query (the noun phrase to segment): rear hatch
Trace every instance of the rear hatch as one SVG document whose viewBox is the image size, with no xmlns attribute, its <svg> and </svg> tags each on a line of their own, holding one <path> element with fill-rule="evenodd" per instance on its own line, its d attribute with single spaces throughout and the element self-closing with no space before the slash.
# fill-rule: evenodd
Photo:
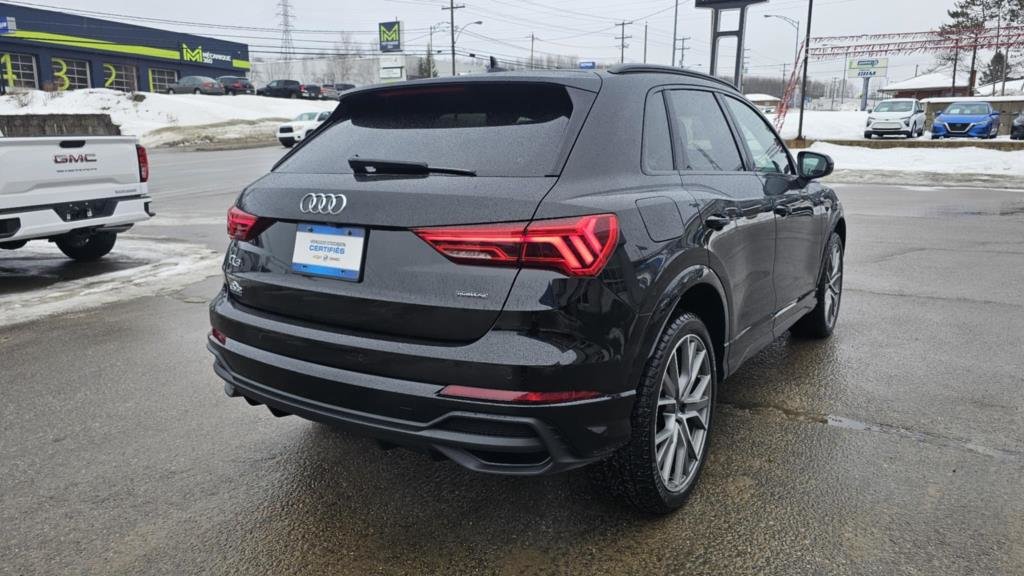
<svg viewBox="0 0 1024 576">
<path fill-rule="evenodd" d="M 512 268 L 472 266 L 451 262 L 414 233 L 415 228 L 529 221 L 555 182 L 593 100 L 594 92 L 550 82 L 494 80 L 412 85 L 361 92 L 345 97 L 329 123 L 241 196 L 238 208 L 259 218 L 259 237 L 232 245 L 226 265 L 234 299 L 245 305 L 282 316 L 352 331 L 407 338 L 468 342 L 483 336 L 497 318 L 519 270 Z M 319 251 L 341 247 L 349 252 L 341 269 L 318 269 Z M 404 163 L 415 163 L 416 170 L 403 170 Z M 424 174 L 423 166 L 443 170 Z M 360 168 L 359 161 L 374 165 Z"/>
<path fill-rule="evenodd" d="M 3 175 L 0 179 L 0 209 L 29 206 L 49 205 L 53 203 L 132 195 L 139 192 L 140 174 L 138 157 L 134 137 L 91 137 L 58 137 L 0 138 L 0 165 Z"/>
</svg>

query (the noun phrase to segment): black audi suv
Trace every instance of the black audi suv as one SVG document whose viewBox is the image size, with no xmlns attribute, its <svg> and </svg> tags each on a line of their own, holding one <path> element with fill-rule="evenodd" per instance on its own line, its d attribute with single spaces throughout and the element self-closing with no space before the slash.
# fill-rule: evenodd
<svg viewBox="0 0 1024 576">
<path fill-rule="evenodd" d="M 296 415 L 370 435 L 385 445 L 417 448 L 480 472 L 522 475 L 554 473 L 589 464 L 613 491 L 644 510 L 664 514 L 683 504 L 707 458 L 717 387 L 746 360 L 788 330 L 811 337 L 830 336 L 840 307 L 846 226 L 841 205 L 832 189 L 815 181 L 834 168 L 828 156 L 803 151 L 796 162 L 763 115 L 729 85 L 709 76 L 672 68 L 624 64 L 606 71 L 519 72 L 418 81 L 346 92 L 329 120 L 241 194 L 229 213 L 224 288 L 211 304 L 210 350 L 228 395 L 266 406 L 277 416 Z"/>
</svg>

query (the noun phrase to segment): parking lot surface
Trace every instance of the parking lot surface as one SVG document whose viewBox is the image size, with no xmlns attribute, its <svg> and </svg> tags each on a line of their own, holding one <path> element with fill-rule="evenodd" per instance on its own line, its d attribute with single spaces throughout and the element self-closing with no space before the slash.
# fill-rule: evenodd
<svg viewBox="0 0 1024 576">
<path fill-rule="evenodd" d="M 592 487 L 585 470 L 555 477 L 520 479 L 479 475 L 405 450 L 379 451 L 373 442 L 293 417 L 282 419 L 224 395 L 205 348 L 208 298 L 217 291 L 216 256 L 227 244 L 222 215 L 241 187 L 271 166 L 280 148 L 229 152 L 153 154 L 153 193 L 158 219 L 136 228 L 104 267 L 93 269 L 54 258 L 0 252 L 0 297 L 48 302 L 39 293 L 96 275 L 159 263 L 168 253 L 129 247 L 187 246 L 205 256 L 181 283 L 136 293 L 115 282 L 106 289 L 125 296 L 0 329 L 0 574 L 865 574 L 1022 574 L 1024 561 L 1024 191 L 836 184 L 849 218 L 846 291 L 836 336 L 823 342 L 782 338 L 722 385 L 710 456 L 700 484 L 683 510 L 662 519 L 641 516 Z"/>
</svg>

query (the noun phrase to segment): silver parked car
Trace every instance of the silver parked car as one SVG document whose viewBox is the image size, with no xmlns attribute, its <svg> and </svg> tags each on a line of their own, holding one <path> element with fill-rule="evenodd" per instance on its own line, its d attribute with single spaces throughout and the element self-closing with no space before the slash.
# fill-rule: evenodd
<svg viewBox="0 0 1024 576">
<path fill-rule="evenodd" d="M 211 95 L 225 95 L 225 89 L 221 82 L 210 77 L 200 76 L 187 76 L 180 79 L 175 83 L 169 85 L 167 89 L 167 94 L 182 94 L 189 93 Z"/>
</svg>

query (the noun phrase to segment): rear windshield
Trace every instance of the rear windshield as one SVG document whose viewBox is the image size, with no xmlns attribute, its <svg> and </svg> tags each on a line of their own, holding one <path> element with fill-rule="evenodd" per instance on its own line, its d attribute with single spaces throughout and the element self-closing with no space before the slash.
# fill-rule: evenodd
<svg viewBox="0 0 1024 576">
<path fill-rule="evenodd" d="M 356 156 L 367 159 L 428 163 L 431 167 L 454 168 L 474 171 L 480 176 L 542 176 L 552 173 L 566 137 L 573 106 L 566 88 L 558 85 L 519 83 L 486 83 L 399 88 L 354 95 L 344 99 L 339 107 L 342 118 L 306 144 L 278 167 L 278 171 L 304 173 L 352 173 L 347 160 Z"/>
</svg>

